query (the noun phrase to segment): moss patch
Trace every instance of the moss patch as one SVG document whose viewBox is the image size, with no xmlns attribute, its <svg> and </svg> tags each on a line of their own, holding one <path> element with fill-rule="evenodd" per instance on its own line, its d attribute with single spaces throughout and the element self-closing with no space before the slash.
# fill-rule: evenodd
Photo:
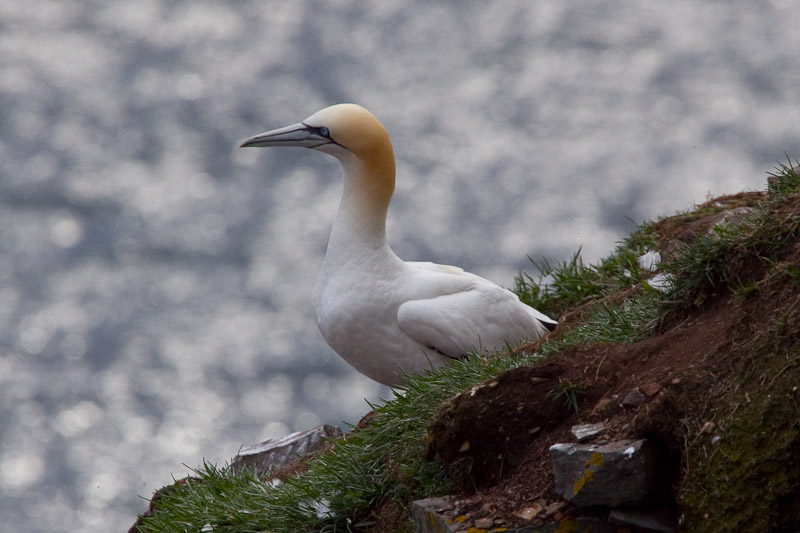
<svg viewBox="0 0 800 533">
<path fill-rule="evenodd" d="M 686 477 L 680 491 L 686 529 L 690 531 L 732 531 L 751 532 L 800 530 L 800 301 L 797 284 L 782 282 L 784 264 L 779 264 L 756 284 L 759 294 L 744 304 L 747 311 L 763 313 L 764 324 L 745 343 L 736 345 L 730 357 L 737 370 L 735 377 L 727 382 L 725 391 L 711 403 L 706 415 L 714 426 L 701 434 L 687 437 Z M 800 254 L 794 254 L 789 260 L 798 261 Z"/>
</svg>

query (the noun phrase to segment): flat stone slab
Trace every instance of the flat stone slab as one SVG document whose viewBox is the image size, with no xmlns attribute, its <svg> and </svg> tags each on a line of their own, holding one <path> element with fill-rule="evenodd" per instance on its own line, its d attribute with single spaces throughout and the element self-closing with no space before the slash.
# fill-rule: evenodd
<svg viewBox="0 0 800 533">
<path fill-rule="evenodd" d="M 600 435 L 606 431 L 606 426 L 602 423 L 597 423 L 593 424 L 572 425 L 571 432 L 578 442 L 584 442 Z"/>
<path fill-rule="evenodd" d="M 635 505 L 646 499 L 652 492 L 654 483 L 656 458 L 653 446 L 645 439 L 633 441 L 629 440 L 618 441 L 603 445 L 562 443 L 551 446 L 550 451 L 554 474 L 556 492 L 570 502 L 582 506 L 604 506 L 615 507 L 625 505 Z"/>
<path fill-rule="evenodd" d="M 672 533 L 677 530 L 677 518 L 672 510 L 664 507 L 657 507 L 652 509 L 644 508 L 624 508 L 612 509 L 609 516 L 609 522 L 625 526 L 634 527 L 636 531 L 640 531 L 644 533 Z"/>
<path fill-rule="evenodd" d="M 248 469 L 260 475 L 268 475 L 296 463 L 324 446 L 328 439 L 342 438 L 343 434 L 340 428 L 329 425 L 321 425 L 311 429 L 294 433 L 278 438 L 268 440 L 256 445 L 243 447 L 232 461 L 231 466 L 234 470 L 241 469 Z"/>
</svg>

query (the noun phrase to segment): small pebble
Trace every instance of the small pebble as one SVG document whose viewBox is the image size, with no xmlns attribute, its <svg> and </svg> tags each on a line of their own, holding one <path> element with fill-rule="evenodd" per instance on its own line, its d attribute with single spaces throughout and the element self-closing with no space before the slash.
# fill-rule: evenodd
<svg viewBox="0 0 800 533">
<path fill-rule="evenodd" d="M 639 388 L 643 394 L 649 398 L 654 397 L 659 392 L 661 387 L 659 383 L 655 382 L 652 383 L 648 383 L 640 386 Z"/>
<path fill-rule="evenodd" d="M 536 516 L 544 510 L 543 506 L 538 503 L 534 503 L 533 505 L 520 509 L 513 515 L 523 520 L 529 521 L 533 520 Z"/>
<path fill-rule="evenodd" d="M 593 424 L 585 424 L 572 426 L 571 432 L 578 442 L 584 442 L 593 438 L 605 432 L 607 427 L 602 423 L 597 423 Z"/>
<path fill-rule="evenodd" d="M 547 516 L 551 516 L 562 511 L 565 507 L 566 509 L 567 503 L 563 501 L 557 501 L 550 504 L 546 507 L 544 511 Z"/>
<path fill-rule="evenodd" d="M 637 407 L 647 402 L 647 398 L 638 387 L 632 390 L 626 395 L 622 401 L 622 405 L 625 407 Z"/>
<path fill-rule="evenodd" d="M 494 523 L 493 519 L 489 518 L 480 518 L 476 519 L 474 523 L 476 528 L 483 529 L 489 529 L 493 527 Z"/>
</svg>

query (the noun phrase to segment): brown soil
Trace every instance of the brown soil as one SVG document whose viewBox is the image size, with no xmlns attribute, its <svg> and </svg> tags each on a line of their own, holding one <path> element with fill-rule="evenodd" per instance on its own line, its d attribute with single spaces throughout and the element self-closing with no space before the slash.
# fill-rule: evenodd
<svg viewBox="0 0 800 533">
<path fill-rule="evenodd" d="M 464 492 L 461 505 L 457 505 L 454 514 L 475 518 L 483 517 L 500 518 L 504 527 L 520 527 L 531 523 L 513 515 L 521 509 L 541 500 L 547 504 L 560 499 L 554 492 L 549 449 L 554 443 L 575 441 L 569 431 L 574 424 L 604 422 L 608 430 L 592 442 L 599 443 L 628 438 L 653 437 L 674 458 L 667 474 L 678 472 L 683 436 L 687 430 L 698 435 L 704 425 L 707 405 L 720 388 L 728 386 L 734 367 L 727 355 L 742 329 L 742 306 L 730 305 L 729 297 L 721 299 L 696 320 L 676 325 L 663 333 L 634 344 L 602 344 L 585 346 L 553 355 L 544 363 L 551 377 L 540 382 L 538 366 L 513 370 L 482 386 L 449 417 L 464 415 L 464 428 L 437 431 L 438 423 L 432 424 L 434 448 L 460 483 Z M 578 414 L 565 409 L 564 400 L 546 395 L 560 382 L 578 385 Z M 470 449 L 459 452 L 467 441 Z M 475 435 L 487 436 L 480 441 Z"/>
</svg>

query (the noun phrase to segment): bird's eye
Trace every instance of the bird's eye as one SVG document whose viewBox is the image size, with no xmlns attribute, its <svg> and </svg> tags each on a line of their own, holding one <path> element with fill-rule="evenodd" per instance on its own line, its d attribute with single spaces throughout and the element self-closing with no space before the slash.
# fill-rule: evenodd
<svg viewBox="0 0 800 533">
<path fill-rule="evenodd" d="M 319 130 L 320 135 L 324 136 L 325 137 L 329 137 L 329 135 L 330 133 L 328 128 L 323 126 L 324 127 L 320 127 Z"/>
</svg>

